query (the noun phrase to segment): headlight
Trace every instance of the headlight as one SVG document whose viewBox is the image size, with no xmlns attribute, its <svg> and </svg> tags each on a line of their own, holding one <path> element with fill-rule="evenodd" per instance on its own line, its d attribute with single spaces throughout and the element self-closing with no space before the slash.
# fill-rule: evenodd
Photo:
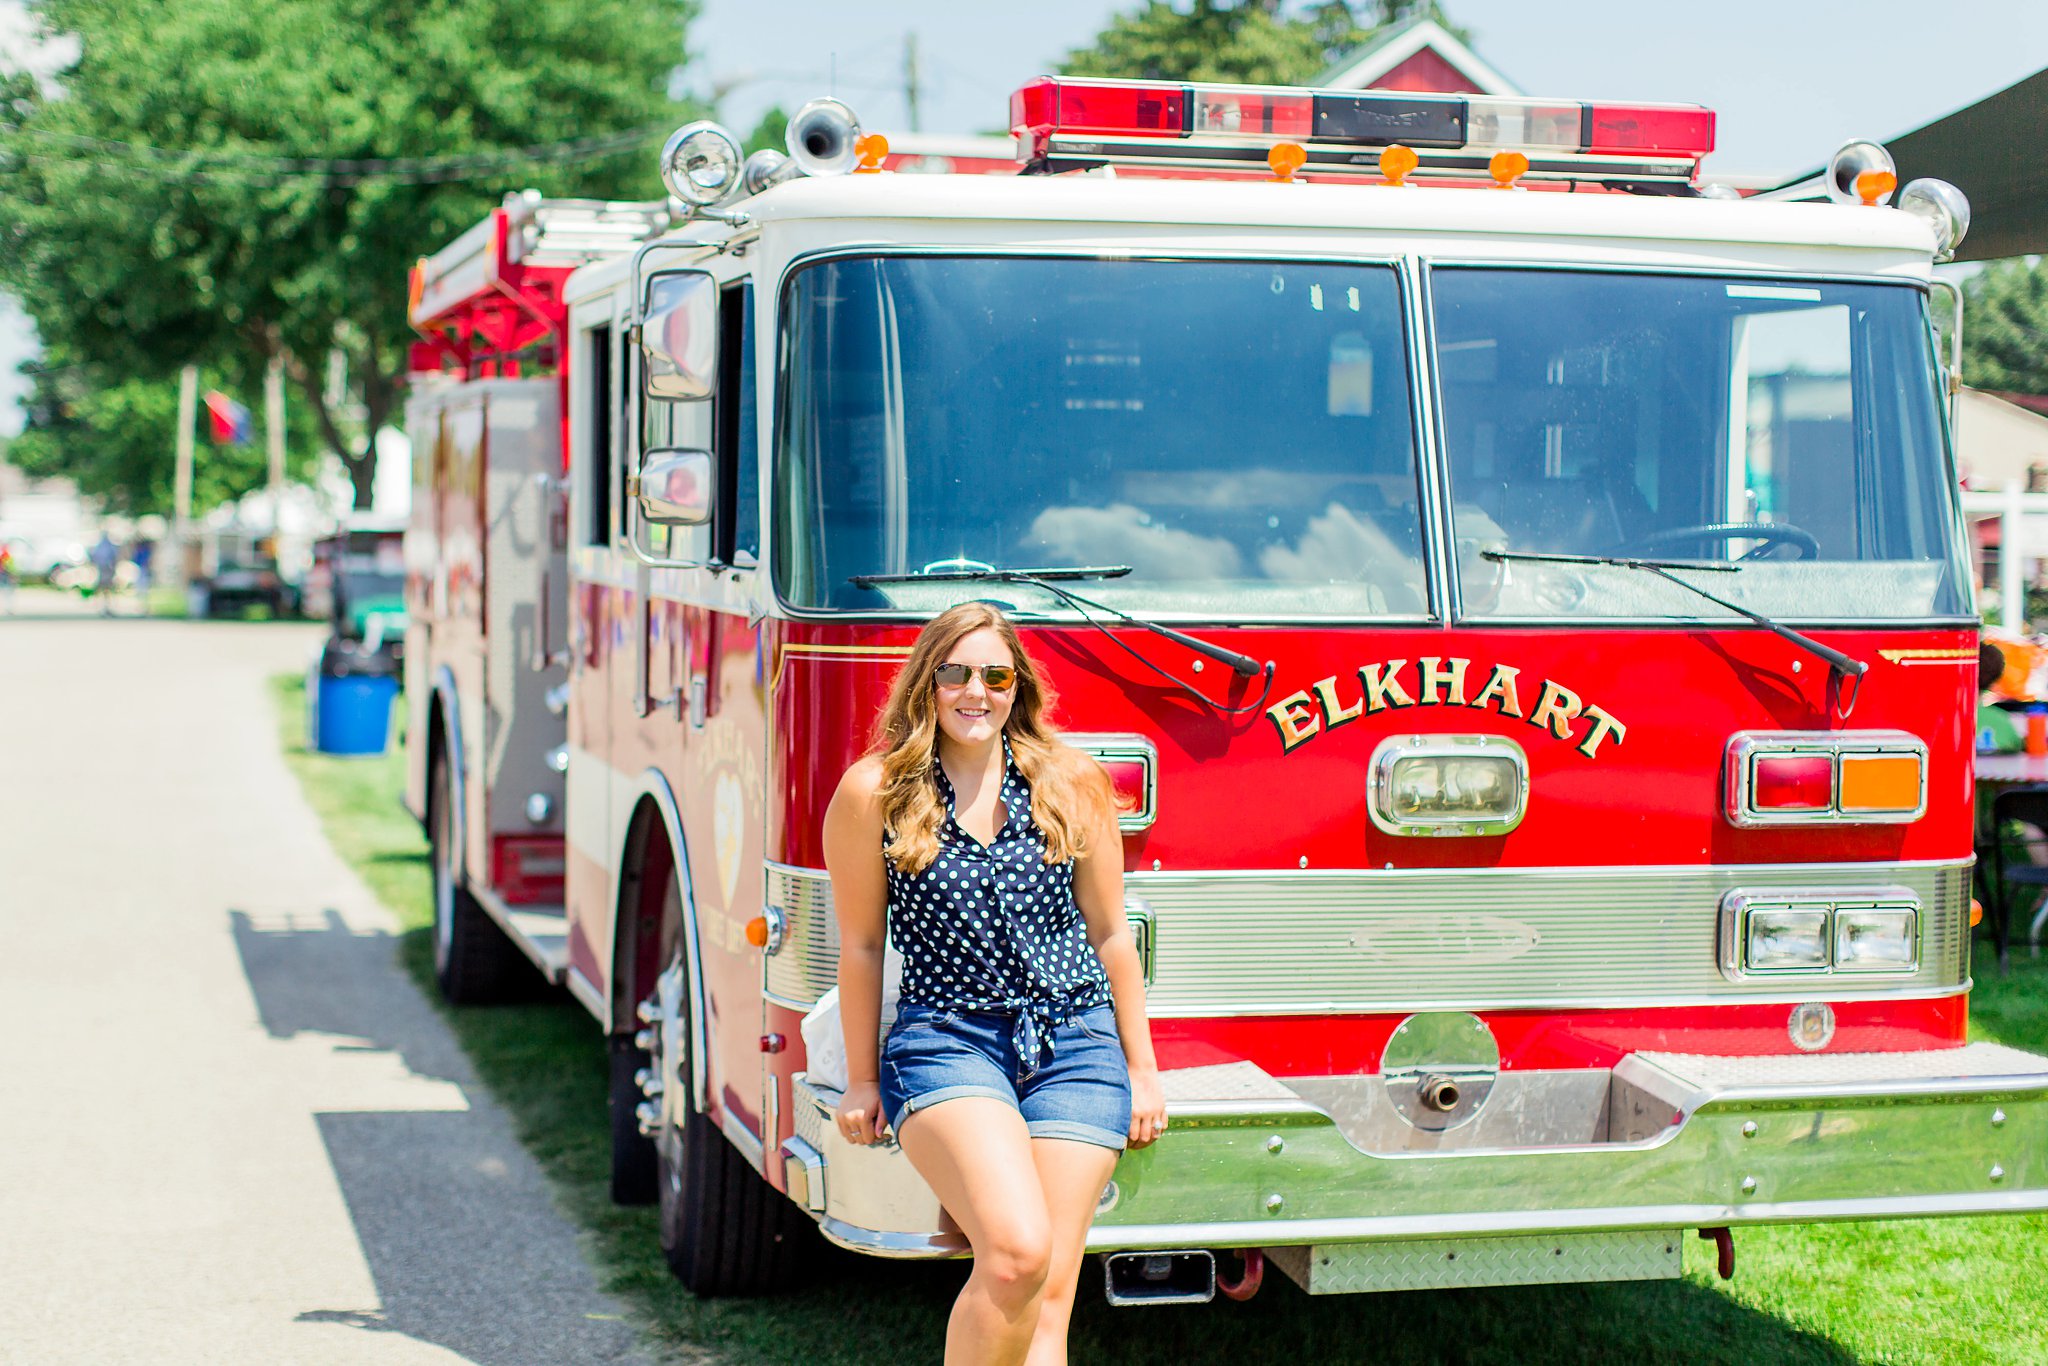
<svg viewBox="0 0 2048 1366">
<path fill-rule="evenodd" d="M 709 207 L 734 194 L 739 188 L 739 179 L 743 163 L 741 150 L 734 137 L 718 124 L 700 120 L 678 129 L 662 148 L 659 165 L 661 177 L 672 195 L 695 208 Z"/>
<path fill-rule="evenodd" d="M 1492 736 L 1418 735 L 1389 738 L 1376 749 L 1369 771 L 1369 810 L 1375 825 L 1389 833 L 1407 835 L 1488 835 L 1505 833 L 1519 824 L 1527 805 L 1527 766 L 1521 750 L 1512 741 Z"/>
<path fill-rule="evenodd" d="M 1910 909 L 1842 906 L 1836 912 L 1834 963 L 1838 971 L 1910 971 L 1916 963 L 1916 913 Z"/>
<path fill-rule="evenodd" d="M 1823 909 L 1774 909 L 1754 908 L 1749 912 L 1746 965 L 1750 972 L 1792 971 L 1824 969 L 1828 965 L 1827 910 Z"/>
</svg>

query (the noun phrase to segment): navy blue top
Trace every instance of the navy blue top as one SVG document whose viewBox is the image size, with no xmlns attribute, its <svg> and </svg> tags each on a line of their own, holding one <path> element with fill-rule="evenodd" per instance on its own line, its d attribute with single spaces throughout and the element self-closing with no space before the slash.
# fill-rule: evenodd
<svg viewBox="0 0 2048 1366">
<path fill-rule="evenodd" d="M 941 765 L 933 764 L 946 809 L 937 857 L 921 872 L 910 876 L 886 859 L 890 936 L 904 959 L 901 1000 L 939 1009 L 1014 1014 L 1016 1051 L 1029 1076 L 1050 1048 L 1052 1028 L 1080 1011 L 1111 1002 L 1108 979 L 1087 938 L 1085 921 L 1073 895 L 1074 863 L 1045 863 L 1046 841 L 1031 817 L 1031 791 L 1004 738 L 1005 772 L 1000 797 L 1007 819 L 986 847 L 967 834 L 956 819 L 954 790 Z"/>
</svg>

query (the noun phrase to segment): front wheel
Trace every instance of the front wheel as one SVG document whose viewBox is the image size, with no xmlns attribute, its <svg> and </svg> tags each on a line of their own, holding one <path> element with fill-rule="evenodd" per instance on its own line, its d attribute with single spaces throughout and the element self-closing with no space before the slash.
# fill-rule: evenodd
<svg viewBox="0 0 2048 1366">
<path fill-rule="evenodd" d="M 661 1245 L 672 1274 L 691 1292 L 702 1297 L 758 1295 L 798 1285 L 802 1260 L 817 1238 L 809 1219 L 755 1171 L 709 1117 L 695 1106 L 691 1091 L 689 990 L 682 935 L 672 929 L 663 937 L 672 947 L 653 996 L 641 1008 L 647 1024 L 650 1060 L 645 1088 L 655 1151 Z M 671 871 L 664 901 L 664 927 L 681 926 L 680 896 Z"/>
</svg>

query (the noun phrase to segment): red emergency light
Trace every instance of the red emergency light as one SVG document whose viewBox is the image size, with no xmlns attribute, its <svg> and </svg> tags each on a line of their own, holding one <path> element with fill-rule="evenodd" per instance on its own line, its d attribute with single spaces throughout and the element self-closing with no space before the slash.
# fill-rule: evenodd
<svg viewBox="0 0 2048 1366">
<path fill-rule="evenodd" d="M 1421 156 L 1421 175 L 1485 175 L 1490 154 L 1505 148 L 1528 153 L 1534 178 L 1638 181 L 1689 180 L 1714 144 L 1715 113 L 1698 105 L 1597 103 L 1530 98 L 1039 77 L 1014 92 L 1010 123 L 1033 170 L 1063 170 L 1103 163 L 1263 168 L 1267 149 L 1282 141 L 1303 144 L 1309 173 L 1376 174 L 1377 151 L 1395 143 L 1411 148 Z"/>
</svg>

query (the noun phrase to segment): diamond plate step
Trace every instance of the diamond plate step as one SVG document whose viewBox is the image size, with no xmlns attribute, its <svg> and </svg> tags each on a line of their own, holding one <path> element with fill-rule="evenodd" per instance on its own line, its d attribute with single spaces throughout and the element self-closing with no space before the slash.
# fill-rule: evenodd
<svg viewBox="0 0 2048 1366">
<path fill-rule="evenodd" d="M 1267 1258 L 1310 1294 L 1326 1294 L 1676 1278 L 1682 1273 L 1682 1230 L 1637 1230 L 1591 1234 L 1402 1241 L 1267 1248 Z"/>
</svg>

